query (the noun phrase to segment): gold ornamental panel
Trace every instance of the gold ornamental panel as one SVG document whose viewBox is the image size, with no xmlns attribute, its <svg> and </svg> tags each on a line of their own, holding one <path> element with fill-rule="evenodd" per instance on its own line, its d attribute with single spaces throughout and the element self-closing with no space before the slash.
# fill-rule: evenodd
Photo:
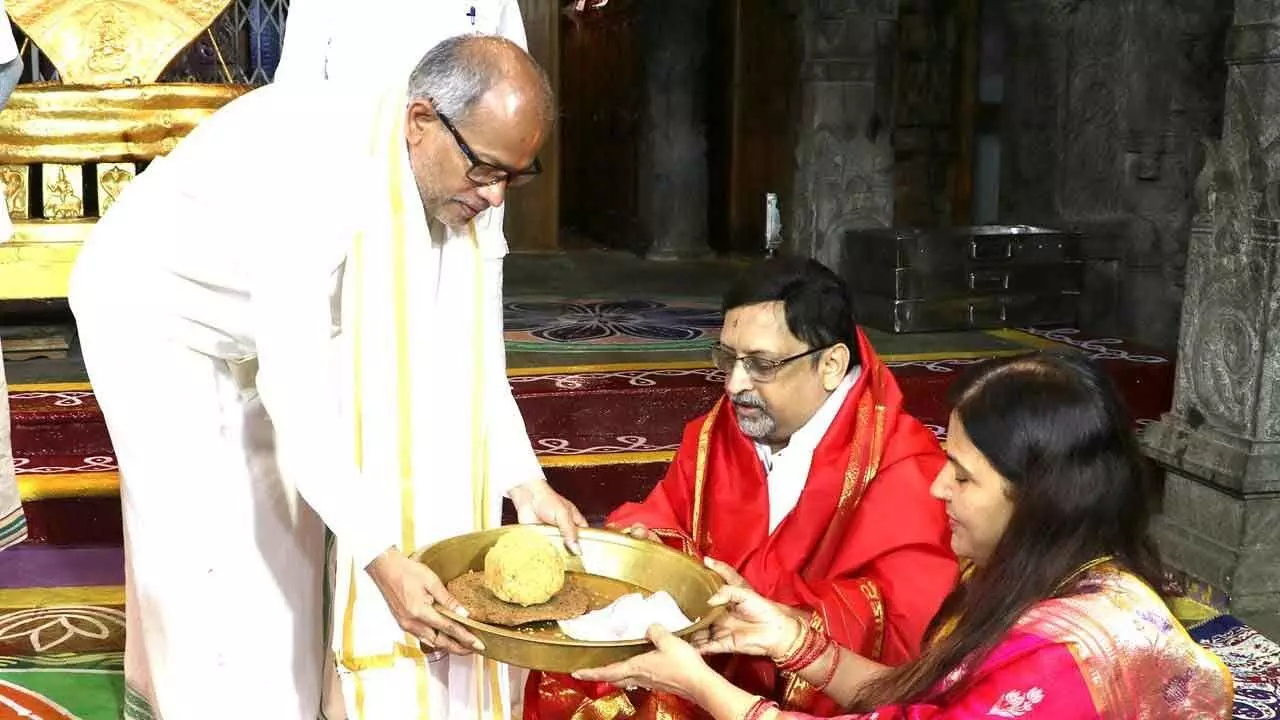
<svg viewBox="0 0 1280 720">
<path fill-rule="evenodd" d="M 250 86 L 189 83 L 168 83 L 104 88 L 48 84 L 21 85 L 13 93 L 0 119 L 0 163 L 63 163 L 124 162 L 150 159 L 165 154 L 200 122 L 229 101 L 249 90 Z"/>
<path fill-rule="evenodd" d="M 134 163 L 99 163 L 97 167 L 97 185 L 98 215 L 101 216 L 105 214 L 118 198 L 125 185 L 136 176 L 137 169 Z"/>
<path fill-rule="evenodd" d="M 30 167 L 26 165 L 0 165 L 0 192 L 3 192 L 4 202 L 10 218 L 14 220 L 30 218 L 30 213 L 28 200 L 30 196 Z"/>
<path fill-rule="evenodd" d="M 177 54 L 199 36 L 230 5 L 230 0 L 7 0 L 6 8 L 13 20 L 55 65 L 65 83 L 76 84 L 150 83 L 155 81 Z"/>
<path fill-rule="evenodd" d="M 41 166 L 41 178 L 43 197 L 43 217 L 52 220 L 70 220 L 84 217 L 83 182 L 83 167 L 78 165 L 46 164 Z"/>
</svg>

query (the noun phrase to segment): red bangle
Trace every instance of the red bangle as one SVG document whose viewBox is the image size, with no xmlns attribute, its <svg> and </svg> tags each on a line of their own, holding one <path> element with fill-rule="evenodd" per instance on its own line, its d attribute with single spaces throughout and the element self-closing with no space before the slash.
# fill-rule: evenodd
<svg viewBox="0 0 1280 720">
<path fill-rule="evenodd" d="M 834 652 L 827 671 L 820 683 L 814 687 L 820 692 L 824 692 L 833 680 L 837 672 L 842 655 L 838 646 L 832 645 L 830 647 Z"/>
<path fill-rule="evenodd" d="M 760 697 L 756 701 L 746 713 L 742 720 L 760 720 L 769 709 L 777 708 L 777 703 Z"/>
<path fill-rule="evenodd" d="M 797 672 L 811 665 L 819 659 L 831 645 L 829 638 L 825 635 L 806 628 L 804 640 L 799 650 L 790 657 L 785 658 L 777 664 L 779 669 L 785 672 Z"/>
</svg>

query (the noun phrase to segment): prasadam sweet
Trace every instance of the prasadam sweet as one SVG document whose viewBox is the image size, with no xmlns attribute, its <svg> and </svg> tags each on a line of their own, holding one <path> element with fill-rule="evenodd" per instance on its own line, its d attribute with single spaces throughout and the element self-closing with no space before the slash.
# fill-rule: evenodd
<svg viewBox="0 0 1280 720">
<path fill-rule="evenodd" d="M 502 535 L 485 556 L 484 569 L 484 586 L 497 598 L 508 603 L 528 607 L 545 603 L 565 586 L 566 568 L 563 553 L 552 539 L 533 528 L 517 527 Z"/>
</svg>

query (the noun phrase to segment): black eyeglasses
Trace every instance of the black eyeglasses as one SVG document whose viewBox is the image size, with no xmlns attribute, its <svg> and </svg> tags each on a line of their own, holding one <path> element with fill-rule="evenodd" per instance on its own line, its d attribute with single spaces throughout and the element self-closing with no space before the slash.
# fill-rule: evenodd
<svg viewBox="0 0 1280 720">
<path fill-rule="evenodd" d="M 431 102 L 433 109 L 443 125 L 451 134 L 459 148 L 471 165 L 465 174 L 469 180 L 479 186 L 488 186 L 504 183 L 509 187 L 517 187 L 525 184 L 543 172 L 540 162 L 536 157 L 530 166 L 522 170 L 513 170 L 484 162 L 479 159 L 447 116 L 439 111 L 433 100 Z"/>
<path fill-rule="evenodd" d="M 731 373 L 736 363 L 741 362 L 745 371 L 753 382 L 766 383 L 772 381 L 783 366 L 794 361 L 828 349 L 834 347 L 835 343 L 812 349 L 779 360 L 775 360 L 753 355 L 737 356 L 733 350 L 717 342 L 711 349 L 711 354 L 713 363 L 717 369 L 727 374 Z"/>
</svg>

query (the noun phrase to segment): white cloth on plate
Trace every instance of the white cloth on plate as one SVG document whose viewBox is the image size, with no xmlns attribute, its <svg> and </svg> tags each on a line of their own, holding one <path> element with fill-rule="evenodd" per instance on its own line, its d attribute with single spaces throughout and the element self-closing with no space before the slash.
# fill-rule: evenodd
<svg viewBox="0 0 1280 720">
<path fill-rule="evenodd" d="M 677 632 L 686 628 L 693 623 L 684 614 L 672 596 L 663 590 L 646 597 L 639 593 L 626 594 L 606 607 L 573 619 L 559 622 L 560 629 L 566 635 L 576 640 L 601 642 L 638 640 L 644 638 L 649 627 L 656 624 L 672 632 Z"/>
</svg>

